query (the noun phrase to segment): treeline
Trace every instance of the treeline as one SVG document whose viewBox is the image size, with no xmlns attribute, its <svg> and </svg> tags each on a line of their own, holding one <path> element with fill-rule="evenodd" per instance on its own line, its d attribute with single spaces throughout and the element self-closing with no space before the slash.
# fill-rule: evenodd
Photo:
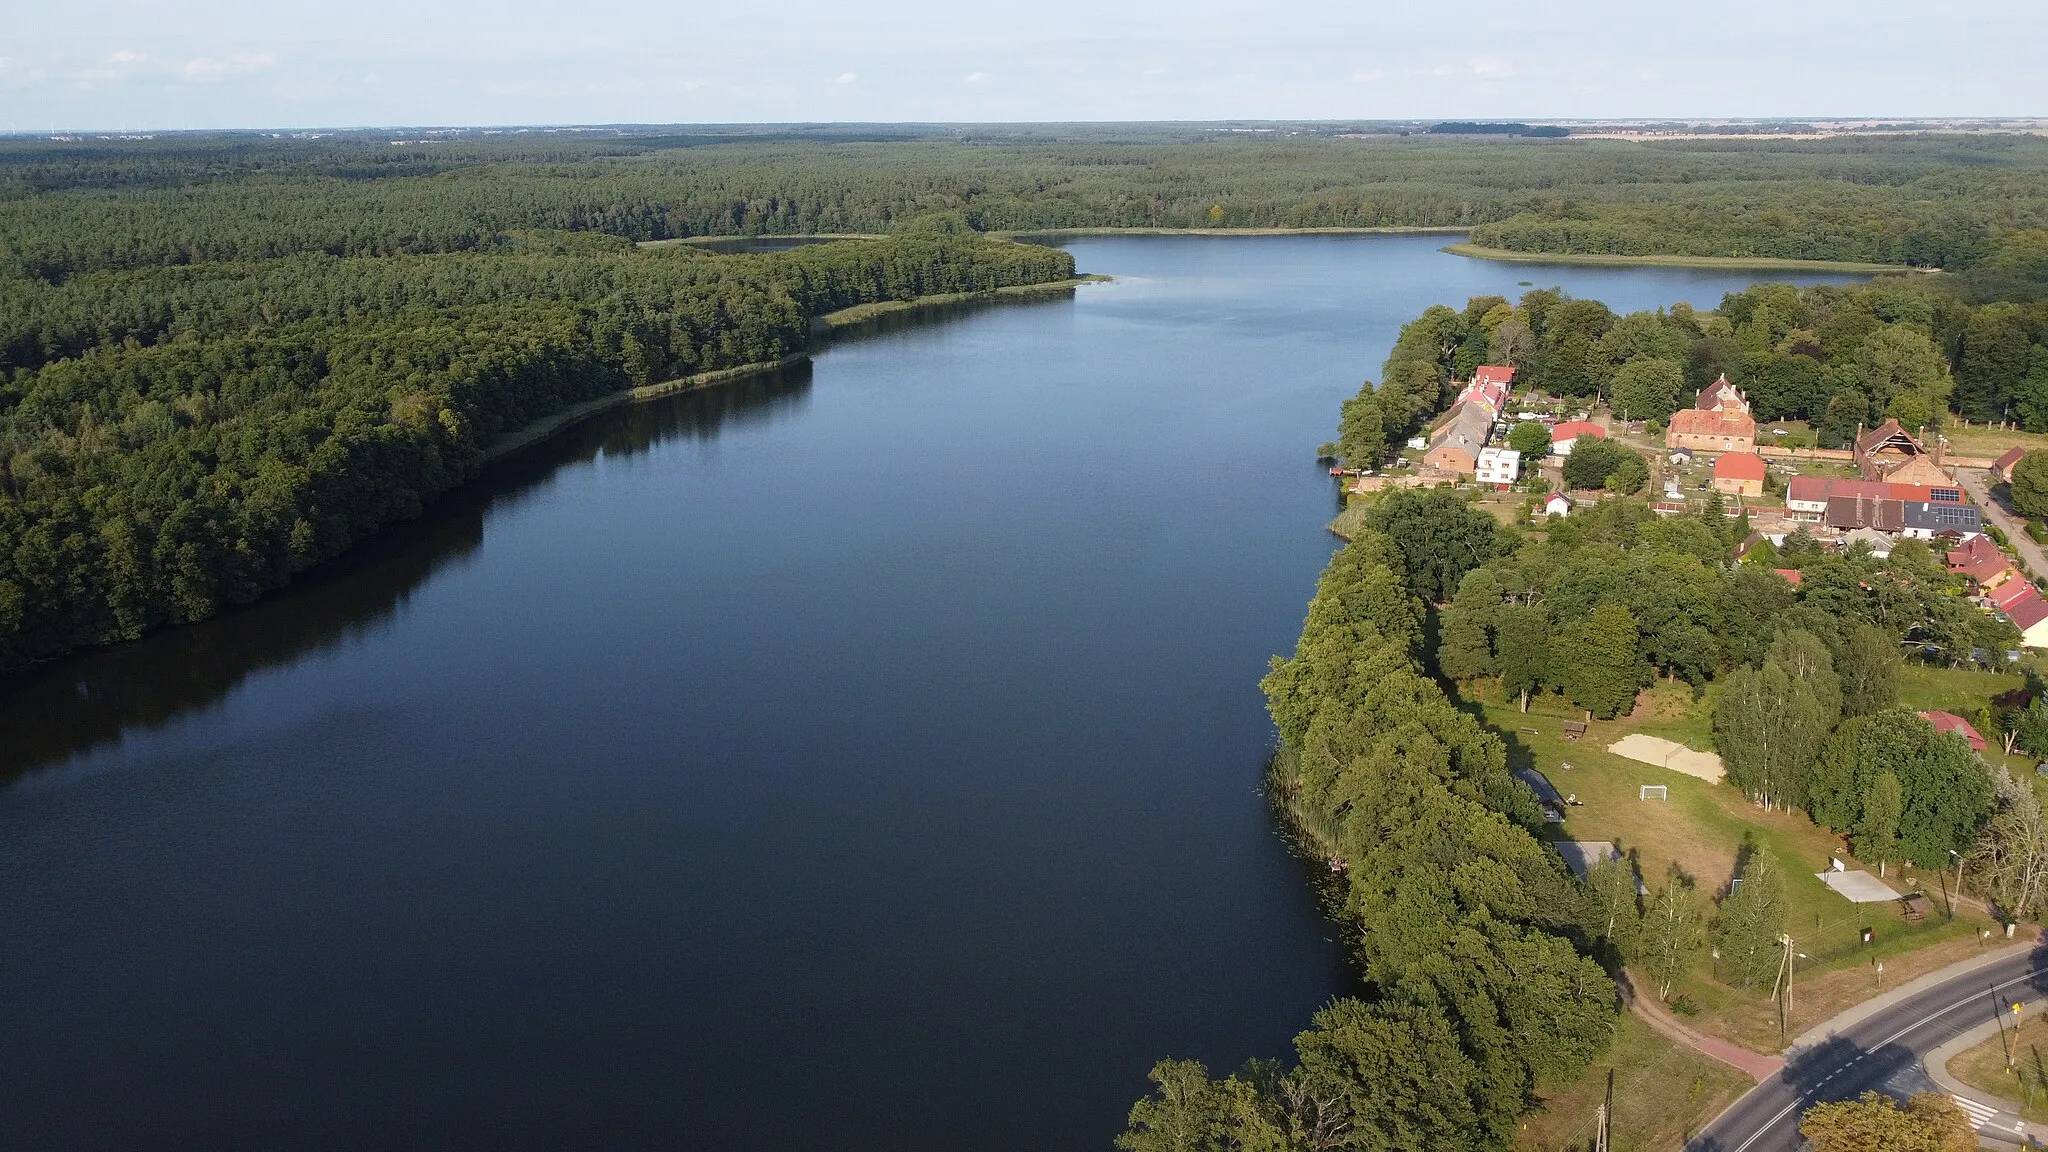
<svg viewBox="0 0 2048 1152">
<path fill-rule="evenodd" d="M 1282 740 L 1274 780 L 1314 847 L 1344 864 L 1342 915 L 1351 925 L 1369 994 L 1335 1001 L 1297 1039 L 1293 1065 L 1257 1062 L 1218 1081 L 1192 1061 L 1165 1061 L 1152 1071 L 1160 1092 L 1136 1105 L 1119 1146 L 1132 1152 L 1245 1148 L 1493 1148 L 1508 1145 L 1538 1077 L 1573 1077 L 1606 1048 L 1616 1018 L 1616 987 L 1590 954 L 1604 946 L 1599 908 L 1554 855 L 1530 833 L 1540 820 L 1529 792 L 1508 773 L 1502 742 L 1447 699 L 1423 667 L 1423 596 L 1509 546 L 1492 519 L 1445 494 L 1403 493 L 1384 500 L 1367 530 L 1338 553 L 1322 576 L 1294 657 L 1276 663 L 1263 685 Z M 1441 535 L 1466 542 L 1465 560 L 1443 560 L 1434 542 Z"/>
<path fill-rule="evenodd" d="M 937 235 L 815 246 L 769 256 L 716 256 L 526 233 L 491 253 L 348 259 L 314 256 L 85 275 L 55 285 L 0 281 L 7 376 L 0 380 L 0 670 L 79 646 L 134 637 L 158 625 L 197 620 L 274 588 L 475 475 L 496 437 L 575 403 L 626 387 L 791 355 L 805 349 L 812 317 L 853 304 L 1066 279 L 1074 273 L 1070 255 L 1043 247 Z"/>
<path fill-rule="evenodd" d="M 932 212 L 959 212 L 981 231 L 1095 227 L 1473 227 L 1480 242 L 1530 251 L 1761 255 L 1870 260 L 1970 269 L 1972 290 L 2003 298 L 2048 291 L 2039 245 L 2014 238 L 2048 225 L 2048 142 L 2025 136 L 1922 136 L 1786 141 L 1728 139 L 1656 142 L 1433 136 L 1228 135 L 1182 127 L 1117 126 L 1108 128 L 960 129 L 875 140 L 773 132 L 746 139 L 709 135 L 528 136 L 405 144 L 354 137 L 323 142 L 184 137 L 124 146 L 27 140 L 0 144 L 0 267 L 51 281 L 88 271 L 319 253 L 348 257 L 488 249 L 503 232 L 526 228 L 596 231 L 636 240 L 708 235 L 879 232 Z"/>
</svg>

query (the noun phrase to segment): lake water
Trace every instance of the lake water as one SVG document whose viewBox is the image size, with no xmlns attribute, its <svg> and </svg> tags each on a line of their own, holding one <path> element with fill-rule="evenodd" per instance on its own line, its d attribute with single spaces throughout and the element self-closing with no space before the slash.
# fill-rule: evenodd
<svg viewBox="0 0 2048 1152">
<path fill-rule="evenodd" d="M 1336 494 L 1311 452 L 1333 434 L 1338 402 L 1377 370 L 1400 324 L 1429 304 L 1553 283 L 1625 310 L 1685 299 L 1707 308 L 1746 277 L 1680 270 L 1501 266 L 1439 254 L 1440 237 L 1095 238 L 1070 244 L 1082 268 L 1119 277 L 1064 299 L 957 310 L 839 341 L 801 371 L 607 414 L 495 470 L 480 484 L 292 592 L 214 622 L 55 664 L 0 693 L 0 1147 L 29 1149 L 1107 1149 L 1156 1058 L 1193 1055 L 1218 1070 L 1283 1052 L 1316 1007 L 1347 987 L 1342 957 L 1257 789 L 1272 735 L 1256 685 L 1270 654 L 1289 650 L 1328 550 Z"/>
</svg>

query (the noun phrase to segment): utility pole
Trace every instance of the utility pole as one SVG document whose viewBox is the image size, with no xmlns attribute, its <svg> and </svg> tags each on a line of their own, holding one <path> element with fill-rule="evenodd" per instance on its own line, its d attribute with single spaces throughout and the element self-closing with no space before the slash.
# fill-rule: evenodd
<svg viewBox="0 0 2048 1152">
<path fill-rule="evenodd" d="M 1956 874 L 1955 889 L 1949 898 L 1949 918 L 1953 920 L 1955 899 L 1962 895 L 1964 858 L 1952 848 L 1949 853 L 1956 860 Z"/>
<path fill-rule="evenodd" d="M 2007 1069 L 2009 1073 L 2016 1073 L 2016 1048 L 2018 1036 L 2022 1020 L 2022 1006 L 2018 1001 L 2011 1004 L 2012 1030 L 2007 1042 Z"/>
<path fill-rule="evenodd" d="M 1593 1152 L 1610 1152 L 1611 1121 L 1612 1117 L 1614 1071 L 1610 1068 L 1608 1072 L 1604 1099 L 1596 1112 L 1597 1124 L 1595 1145 Z"/>
<path fill-rule="evenodd" d="M 1772 995 L 1778 1006 L 1781 1046 L 1786 1042 L 1788 1018 L 1791 1011 L 1792 997 L 1793 939 L 1787 934 L 1781 934 L 1778 938 L 1783 947 L 1780 965 L 1774 979 Z"/>
</svg>

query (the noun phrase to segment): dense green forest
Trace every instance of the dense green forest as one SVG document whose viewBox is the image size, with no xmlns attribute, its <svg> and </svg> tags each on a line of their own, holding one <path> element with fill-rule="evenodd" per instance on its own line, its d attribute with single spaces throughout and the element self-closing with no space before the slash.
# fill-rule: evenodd
<svg viewBox="0 0 2048 1152">
<path fill-rule="evenodd" d="M 489 247 L 431 255 L 344 256 L 308 251 L 239 260 L 1 280 L 0 407 L 0 670 L 86 644 L 133 637 L 160 624 L 197 620 L 275 588 L 476 474 L 495 438 L 574 403 L 630 387 L 802 352 L 813 317 L 855 304 L 1070 279 L 1072 258 L 1053 249 L 914 228 L 887 240 L 814 245 L 779 254 L 718 256 L 685 248 L 646 250 L 606 234 L 521 231 L 491 235 Z"/>
<path fill-rule="evenodd" d="M 150 142 L 0 141 L 0 261 L 16 272 L 55 280 L 81 271 L 319 252 L 348 255 L 461 251 L 491 246 L 497 233 L 524 227 L 603 232 L 638 240 L 704 235 L 875 232 L 935 211 L 958 212 L 976 229 L 996 231 L 1094 227 L 1470 227 L 1477 242 L 1533 252 L 1800 256 L 1937 266 L 1962 273 L 1985 298 L 2048 292 L 2048 140 L 2023 135 L 1846 137 L 1799 140 L 1712 139 L 1653 142 L 1286 130 L 1238 132 L 1181 127 L 999 127 L 822 133 L 538 134 L 392 143 L 388 136 L 345 134 L 317 140 L 177 135 Z"/>
</svg>

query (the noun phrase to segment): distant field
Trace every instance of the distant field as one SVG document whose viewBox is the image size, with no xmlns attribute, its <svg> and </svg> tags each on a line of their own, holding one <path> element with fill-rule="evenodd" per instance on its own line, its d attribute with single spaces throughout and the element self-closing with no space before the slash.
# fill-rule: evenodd
<svg viewBox="0 0 2048 1152">
<path fill-rule="evenodd" d="M 1678 256 L 1674 255 L 1637 256 L 1587 253 L 1580 254 L 1518 251 L 1461 242 L 1444 246 L 1444 251 L 1461 256 L 1506 262 L 1588 266 L 1607 265 L 1705 268 L 1733 270 L 1800 271 L 1876 274 L 1880 273 L 1918 271 L 1903 265 L 1761 257 Z"/>
</svg>

